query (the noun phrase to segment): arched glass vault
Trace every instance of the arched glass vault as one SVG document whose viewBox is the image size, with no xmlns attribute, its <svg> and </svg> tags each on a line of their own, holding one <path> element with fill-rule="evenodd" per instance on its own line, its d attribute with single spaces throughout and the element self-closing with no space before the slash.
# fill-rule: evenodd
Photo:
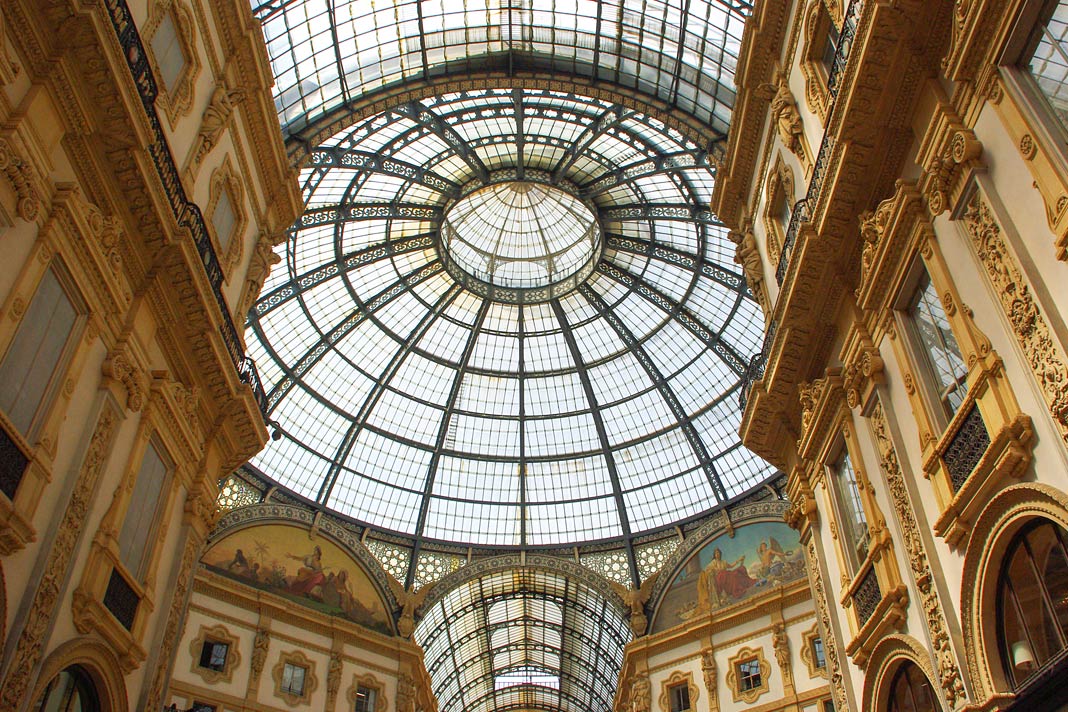
<svg viewBox="0 0 1068 712">
<path fill-rule="evenodd" d="M 386 3 L 361 0 L 252 0 L 253 14 L 262 24 L 275 81 L 275 100 L 286 137 L 307 142 L 358 104 L 400 89 L 426 86 L 441 78 L 488 74 L 505 77 L 565 77 L 646 97 L 658 106 L 679 111 L 692 118 L 694 127 L 705 127 L 711 141 L 725 137 L 734 96 L 734 78 L 744 23 L 752 8 L 749 0 L 689 0 L 685 2 L 608 0 L 395 0 Z"/>
<path fill-rule="evenodd" d="M 424 650 L 429 674 L 442 711 L 493 712 L 508 710 L 557 710 L 571 712 L 610 712 L 626 643 L 632 638 L 621 604 L 576 578 L 557 572 L 524 567 L 494 572 L 459 584 L 427 608 L 414 636 Z"/>
</svg>

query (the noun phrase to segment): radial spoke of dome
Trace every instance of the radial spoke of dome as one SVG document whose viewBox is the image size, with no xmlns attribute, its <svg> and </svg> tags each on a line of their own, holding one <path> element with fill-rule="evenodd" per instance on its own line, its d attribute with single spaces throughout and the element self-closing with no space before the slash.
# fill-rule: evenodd
<svg viewBox="0 0 1068 712">
<path fill-rule="evenodd" d="M 634 204 L 615 205 L 599 209 L 599 216 L 602 223 L 617 221 L 673 220 L 692 222 L 720 227 L 724 227 L 723 223 L 707 208 L 681 203 L 640 203 Z"/>
<path fill-rule="evenodd" d="M 302 214 L 298 229 L 327 224 L 337 224 L 356 221 L 392 219 L 440 222 L 443 215 L 443 207 L 416 203 L 392 202 L 374 202 L 372 203 L 355 203 L 331 205 L 308 209 Z"/>
<path fill-rule="evenodd" d="M 425 527 L 438 468 L 463 381 L 469 367 L 472 355 L 487 314 L 492 302 L 487 299 L 482 302 L 454 376 L 446 402 L 445 410 L 436 435 L 435 444 L 428 467 L 423 497 L 414 534 L 413 552 L 405 583 L 405 589 L 413 585 L 416 570 L 416 566 L 421 548 Z"/>
<path fill-rule="evenodd" d="M 395 256 L 424 250 L 433 246 L 435 233 L 429 232 L 405 238 L 375 244 L 360 250 L 348 254 L 339 261 L 334 261 L 294 277 L 288 282 L 272 290 L 257 301 L 248 317 L 250 323 L 260 318 L 325 281 L 384 259 L 389 259 Z"/>
<path fill-rule="evenodd" d="M 518 464 L 520 505 L 520 544 L 525 547 L 527 543 L 527 471 L 525 425 L 526 425 L 525 362 L 526 356 L 524 307 L 520 306 L 517 311 L 518 355 L 518 366 L 517 370 L 518 382 L 519 460 Z"/>
<path fill-rule="evenodd" d="M 615 187 L 649 176 L 698 168 L 709 168 L 708 153 L 703 150 L 690 150 L 664 154 L 634 162 L 603 174 L 579 186 L 582 197 L 589 199 Z"/>
<path fill-rule="evenodd" d="M 395 352 L 366 397 L 349 428 L 319 492 L 317 499 L 322 505 L 327 503 L 342 467 L 367 420 L 385 392 L 388 385 L 414 347 L 421 340 L 435 320 L 456 298 L 462 291 L 462 287 L 453 283 L 439 298 L 432 308 L 427 311 L 408 335 L 399 349 Z"/>
<path fill-rule="evenodd" d="M 523 93 L 522 89 L 516 88 L 512 92 L 516 127 L 516 161 L 517 179 L 522 182 L 525 177 L 525 163 L 524 152 L 525 154 L 524 103 L 522 100 Z"/>
<path fill-rule="evenodd" d="M 687 252 L 677 250 L 657 242 L 611 233 L 605 233 L 605 244 L 607 248 L 617 251 L 649 257 L 655 259 L 691 270 L 699 270 L 702 275 L 725 287 L 746 297 L 753 297 L 743 277 L 715 263 Z"/>
<path fill-rule="evenodd" d="M 698 316 L 681 304 L 661 292 L 642 278 L 603 259 L 597 266 L 598 271 L 620 283 L 666 312 L 720 356 L 721 360 L 740 377 L 744 375 L 747 362 L 736 352 L 732 346 L 722 339 L 721 334 L 708 327 Z"/>
<path fill-rule="evenodd" d="M 585 128 L 563 155 L 551 172 L 555 183 L 565 176 L 568 169 L 589 146 L 601 135 L 611 127 L 620 123 L 627 115 L 623 106 L 617 104 L 604 111 L 598 119 Z"/>
<path fill-rule="evenodd" d="M 552 299 L 551 304 L 576 368 L 601 445 L 603 455 L 610 478 L 622 530 L 631 578 L 634 588 L 638 588 L 641 582 L 633 549 L 631 530 L 620 481 L 610 443 L 597 399 L 578 345 L 563 308 L 558 299 Z"/>
<path fill-rule="evenodd" d="M 665 377 L 643 346 L 619 317 L 589 285 L 583 284 L 578 289 L 591 305 L 610 325 L 641 365 L 668 406 L 683 432 L 719 502 L 726 501 L 727 497 L 725 488 L 706 448 L 690 417 L 671 388 Z"/>
<path fill-rule="evenodd" d="M 476 153 L 458 132 L 431 110 L 417 102 L 409 102 L 395 110 L 416 122 L 425 126 L 448 145 L 456 149 L 458 154 L 476 174 L 483 183 L 489 182 L 489 171 Z"/>
<path fill-rule="evenodd" d="M 318 148 L 310 152 L 308 160 L 311 166 L 325 168 L 349 169 L 363 173 L 405 178 L 409 181 L 432 189 L 451 198 L 457 198 L 460 193 L 460 186 L 428 169 L 411 163 L 379 154 L 355 149 L 332 146 Z"/>
<path fill-rule="evenodd" d="M 302 376 L 343 338 L 377 311 L 408 290 L 445 269 L 439 259 L 430 263 L 411 271 L 377 294 L 365 304 L 360 304 L 329 331 L 323 334 L 302 356 L 291 368 L 276 358 L 286 375 L 268 393 L 268 415 Z M 267 343 L 261 334 L 260 339 Z"/>
</svg>

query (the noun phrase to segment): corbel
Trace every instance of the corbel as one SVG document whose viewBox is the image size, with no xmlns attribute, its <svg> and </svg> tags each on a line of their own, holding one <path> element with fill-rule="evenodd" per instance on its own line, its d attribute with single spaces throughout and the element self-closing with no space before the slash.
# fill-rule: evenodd
<svg viewBox="0 0 1068 712">
<path fill-rule="evenodd" d="M 147 357 L 135 338 L 127 331 L 109 353 L 102 366 L 103 380 L 101 385 L 112 392 L 118 402 L 128 410 L 138 412 L 144 407 L 149 388 L 149 379 L 147 373 Z"/>
</svg>

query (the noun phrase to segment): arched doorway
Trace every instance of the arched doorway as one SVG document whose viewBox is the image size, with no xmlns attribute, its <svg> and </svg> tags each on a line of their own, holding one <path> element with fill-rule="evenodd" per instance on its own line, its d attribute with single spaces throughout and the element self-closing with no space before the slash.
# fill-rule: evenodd
<svg viewBox="0 0 1068 712">
<path fill-rule="evenodd" d="M 906 661 L 899 665 L 890 685 L 887 708 L 887 712 L 942 712 L 931 683 L 925 673 L 914 663 L 910 661 Z"/>
<path fill-rule="evenodd" d="M 60 671 L 48 684 L 33 708 L 33 712 L 100 712 L 100 706 L 98 693 L 89 675 L 81 666 L 74 665 Z"/>
</svg>

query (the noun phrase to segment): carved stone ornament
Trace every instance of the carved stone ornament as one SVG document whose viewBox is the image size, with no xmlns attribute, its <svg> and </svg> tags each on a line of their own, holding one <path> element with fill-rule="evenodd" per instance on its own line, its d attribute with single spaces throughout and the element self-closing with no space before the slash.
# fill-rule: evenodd
<svg viewBox="0 0 1068 712">
<path fill-rule="evenodd" d="M 223 84 L 217 84 L 203 114 L 190 163 L 190 171 L 195 173 L 207 155 L 218 143 L 223 133 L 229 125 L 236 105 L 244 99 L 244 92 L 239 89 L 229 89 Z"/>
<path fill-rule="evenodd" d="M 964 168 L 977 162 L 982 152 L 982 145 L 971 130 L 963 127 L 949 132 L 947 141 L 940 151 L 936 153 L 926 167 L 927 179 L 924 189 L 930 215 L 937 216 L 949 209 L 952 199 L 959 196 L 963 189 Z"/>
<path fill-rule="evenodd" d="M 715 698 L 717 693 L 717 669 L 712 648 L 707 648 L 701 651 L 701 665 L 705 686 L 711 700 Z"/>
<path fill-rule="evenodd" d="M 671 703 L 670 698 L 671 692 L 671 688 L 684 684 L 688 687 L 690 708 L 692 710 L 697 709 L 696 703 L 700 695 L 699 689 L 694 681 L 692 672 L 685 672 L 677 670 L 668 675 L 670 676 L 661 682 L 661 693 L 658 699 L 658 705 L 661 712 L 671 712 Z"/>
<path fill-rule="evenodd" d="M 646 579 L 638 589 L 629 589 L 615 582 L 610 582 L 613 588 L 626 604 L 630 612 L 630 626 L 635 637 L 641 637 L 646 634 L 648 627 L 648 619 L 645 612 L 645 605 L 650 597 L 659 575 L 659 570 Z"/>
<path fill-rule="evenodd" d="M 910 571 L 916 584 L 938 665 L 939 682 L 945 699 L 951 709 L 965 697 L 965 690 L 956 658 L 951 648 L 945 615 L 940 603 L 917 520 L 911 506 L 910 499 L 897 456 L 895 446 L 891 440 L 882 402 L 876 404 L 870 417 L 870 421 L 880 454 L 880 463 L 900 524 Z"/>
<path fill-rule="evenodd" d="M 1053 340 L 1050 328 L 1016 262 L 1005 243 L 1000 225 L 980 192 L 976 191 L 968 204 L 962 219 L 968 235 L 999 297 L 1001 305 L 1040 388 L 1047 405 L 1064 441 L 1068 443 L 1068 368 Z"/>
<path fill-rule="evenodd" d="M 268 630 L 262 629 L 257 629 L 253 643 L 253 648 L 251 656 L 250 673 L 251 680 L 255 681 L 259 678 L 266 660 L 268 650 L 270 643 L 270 634 Z"/>
<path fill-rule="evenodd" d="M 133 412 L 138 412 L 144 407 L 148 388 L 148 378 L 139 365 L 136 357 L 132 351 L 132 346 L 129 341 L 123 340 L 112 349 L 102 367 L 103 374 L 108 378 L 122 385 L 126 393 L 126 407 Z"/>
<path fill-rule="evenodd" d="M 415 708 L 415 699 L 416 695 L 415 680 L 408 673 L 402 673 L 397 680 L 396 696 L 397 712 L 414 712 Z"/>
<path fill-rule="evenodd" d="M 12 625 L 11 635 L 18 634 L 7 675 L 0 687 L 0 709 L 18 709 L 28 695 L 31 679 L 42 657 L 46 634 L 56 613 L 55 609 L 66 577 L 72 556 L 89 509 L 90 501 L 111 448 L 120 417 L 111 408 L 105 407 L 98 419 L 79 472 L 75 487 L 58 528 L 55 539 L 48 553 L 43 574 L 27 613 Z"/>
<path fill-rule="evenodd" d="M 773 645 L 776 661 L 784 677 L 788 677 L 790 673 L 790 652 L 788 638 L 784 625 L 780 623 L 775 626 L 773 633 Z"/>
<path fill-rule="evenodd" d="M 879 203 L 874 211 L 868 211 L 859 215 L 860 233 L 864 241 L 862 254 L 861 273 L 861 284 L 868 280 L 875 257 L 888 225 L 896 200 L 896 195 Z"/>
<path fill-rule="evenodd" d="M 774 93 L 770 105 L 770 110 L 778 132 L 784 146 L 798 157 L 804 165 L 808 166 L 809 160 L 804 144 L 803 126 L 798 107 L 789 87 L 788 78 L 785 74 L 777 72 L 772 88 Z"/>
<path fill-rule="evenodd" d="M 639 673 L 631 683 L 630 694 L 631 703 L 630 712 L 651 712 L 651 687 L 646 673 Z"/>
<path fill-rule="evenodd" d="M 342 669 L 342 661 L 340 655 L 336 652 L 331 654 L 328 667 L 327 682 L 327 696 L 326 709 L 334 709 L 341 681 Z"/>
<path fill-rule="evenodd" d="M 836 642 L 831 630 L 829 609 L 823 579 L 819 568 L 815 542 L 810 538 L 805 548 L 806 562 L 821 632 L 830 680 L 830 686 L 836 709 L 841 710 L 850 709 L 844 685 L 844 679 Z"/>
<path fill-rule="evenodd" d="M 16 208 L 18 217 L 29 222 L 36 220 L 41 208 L 41 200 L 35 187 L 36 177 L 33 168 L 16 150 L 8 140 L 0 138 L 0 169 L 11 183 L 15 191 L 17 198 Z"/>
</svg>

